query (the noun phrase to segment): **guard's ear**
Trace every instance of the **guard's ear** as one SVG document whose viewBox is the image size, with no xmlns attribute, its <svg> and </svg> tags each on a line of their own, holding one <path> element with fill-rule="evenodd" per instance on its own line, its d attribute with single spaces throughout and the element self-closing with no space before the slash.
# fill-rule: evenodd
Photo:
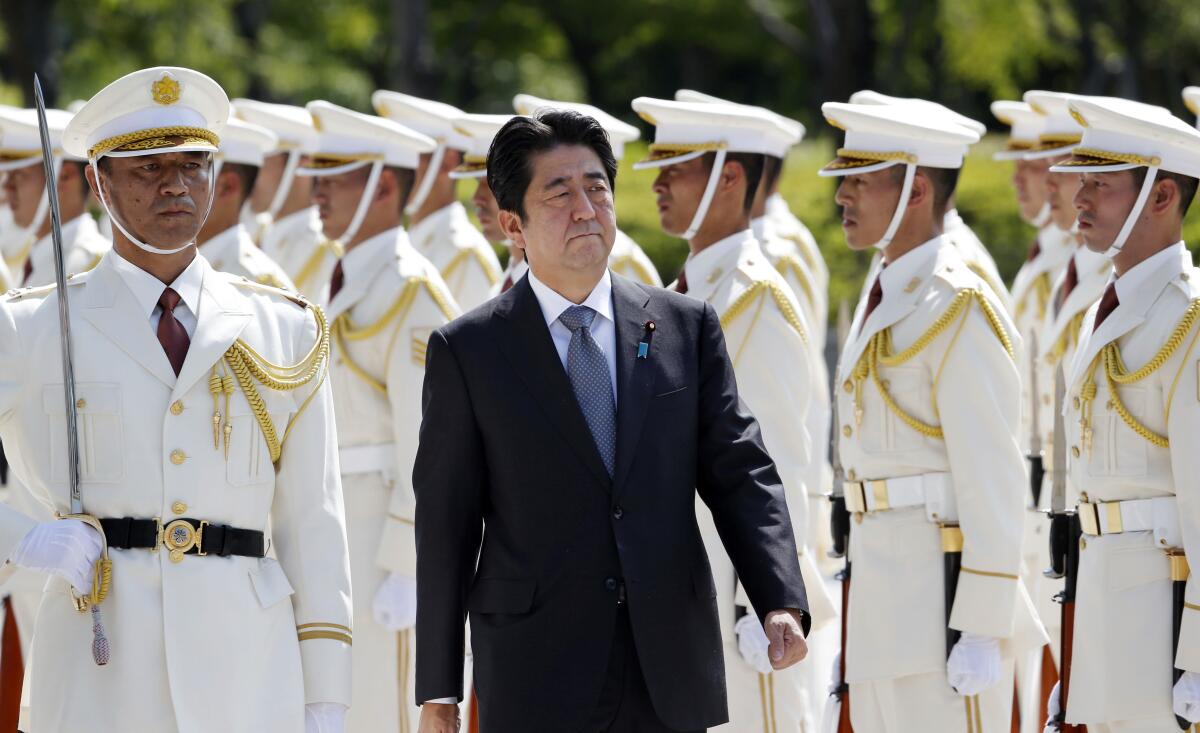
<svg viewBox="0 0 1200 733">
<path fill-rule="evenodd" d="M 1177 181 L 1169 177 L 1159 179 L 1155 183 L 1147 207 L 1152 214 L 1159 216 L 1170 213 L 1177 208 L 1181 192 Z"/>
</svg>

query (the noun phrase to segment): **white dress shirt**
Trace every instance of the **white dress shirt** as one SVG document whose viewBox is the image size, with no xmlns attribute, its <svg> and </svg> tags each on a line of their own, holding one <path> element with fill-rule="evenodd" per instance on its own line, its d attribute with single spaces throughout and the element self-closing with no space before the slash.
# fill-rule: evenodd
<svg viewBox="0 0 1200 733">
<path fill-rule="evenodd" d="M 163 311 L 158 302 L 166 286 L 156 277 L 129 262 L 113 250 L 111 254 L 115 268 L 133 295 L 142 310 L 147 316 L 151 329 L 156 332 Z M 204 274 L 206 268 L 202 256 L 196 255 L 188 266 L 169 286 L 180 295 L 181 301 L 174 310 L 175 319 L 185 328 L 190 340 L 194 335 L 198 321 L 198 309 Z"/>
<path fill-rule="evenodd" d="M 617 386 L 616 379 L 616 333 L 613 313 L 611 276 L 606 268 L 602 277 L 587 298 L 579 304 L 593 309 L 597 315 L 589 330 L 593 340 L 599 345 L 608 364 L 615 402 Z M 555 347 L 563 367 L 567 368 L 568 350 L 572 333 L 558 318 L 563 312 L 576 304 L 568 300 L 538 279 L 531 268 L 527 276 L 544 316 Z"/>
</svg>

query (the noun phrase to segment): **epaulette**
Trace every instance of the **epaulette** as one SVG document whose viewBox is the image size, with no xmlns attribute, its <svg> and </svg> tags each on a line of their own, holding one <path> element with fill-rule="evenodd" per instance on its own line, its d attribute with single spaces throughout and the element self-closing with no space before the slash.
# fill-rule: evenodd
<svg viewBox="0 0 1200 733">
<path fill-rule="evenodd" d="M 255 281 L 243 276 L 232 280 L 233 284 L 258 292 L 281 297 L 305 309 L 314 305 L 300 294 L 283 288 L 276 284 L 275 278 L 269 275 L 264 275 L 272 282 Z"/>
<path fill-rule="evenodd" d="M 483 270 L 486 278 L 492 286 L 499 281 L 500 273 L 495 271 L 490 261 L 480 248 L 487 245 L 476 243 L 464 248 L 460 248 L 446 265 L 441 272 L 443 279 L 447 279 L 470 258 L 474 258 Z"/>
<path fill-rule="evenodd" d="M 755 280 L 733 301 L 720 318 L 722 328 L 725 329 L 752 305 L 761 298 L 765 299 L 769 295 L 785 320 L 800 336 L 806 344 L 808 339 L 802 320 L 782 286 L 770 280 Z"/>
<path fill-rule="evenodd" d="M 27 298 L 45 296 L 50 294 L 57 288 L 57 284 L 49 284 L 47 285 L 14 289 L 7 291 L 4 295 L 7 302 L 18 302 Z M 76 274 L 72 274 L 67 277 L 68 285 L 73 285 L 78 284 L 83 281 L 75 279 L 79 276 Z"/>
</svg>

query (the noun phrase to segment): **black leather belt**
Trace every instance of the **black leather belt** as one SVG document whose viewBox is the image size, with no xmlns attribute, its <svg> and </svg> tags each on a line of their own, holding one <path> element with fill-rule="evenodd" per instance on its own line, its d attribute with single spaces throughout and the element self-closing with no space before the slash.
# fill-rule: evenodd
<svg viewBox="0 0 1200 733">
<path fill-rule="evenodd" d="M 204 556 L 213 555 L 221 557 L 238 556 L 261 558 L 265 556 L 265 539 L 263 531 L 242 529 L 189 518 L 176 519 L 164 525 L 159 519 L 137 519 L 127 518 L 100 518 L 109 548 L 122 549 L 156 549 L 161 546 L 170 551 L 172 561 L 179 562 L 185 554 Z"/>
</svg>

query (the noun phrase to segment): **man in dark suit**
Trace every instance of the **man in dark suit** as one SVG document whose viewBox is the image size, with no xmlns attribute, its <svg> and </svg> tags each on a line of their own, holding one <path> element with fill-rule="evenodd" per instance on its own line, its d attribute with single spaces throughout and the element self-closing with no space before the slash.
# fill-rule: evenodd
<svg viewBox="0 0 1200 733">
<path fill-rule="evenodd" d="M 614 276 L 605 268 L 616 230 L 613 195 L 616 166 L 607 138 L 596 120 L 571 112 L 551 111 L 510 121 L 496 136 L 487 160 L 488 182 L 496 196 L 505 235 L 526 253 L 531 270 L 513 289 L 435 332 L 429 340 L 421 437 L 414 473 L 418 570 L 417 687 L 422 733 L 454 732 L 462 685 L 464 619 L 470 615 L 482 733 L 566 733 L 699 731 L 727 721 L 716 591 L 696 520 L 696 493 L 710 508 L 727 551 L 771 642 L 770 657 L 777 670 L 799 662 L 806 655 L 807 601 L 783 490 L 754 419 L 740 402 L 717 315 L 706 303 Z"/>
</svg>

